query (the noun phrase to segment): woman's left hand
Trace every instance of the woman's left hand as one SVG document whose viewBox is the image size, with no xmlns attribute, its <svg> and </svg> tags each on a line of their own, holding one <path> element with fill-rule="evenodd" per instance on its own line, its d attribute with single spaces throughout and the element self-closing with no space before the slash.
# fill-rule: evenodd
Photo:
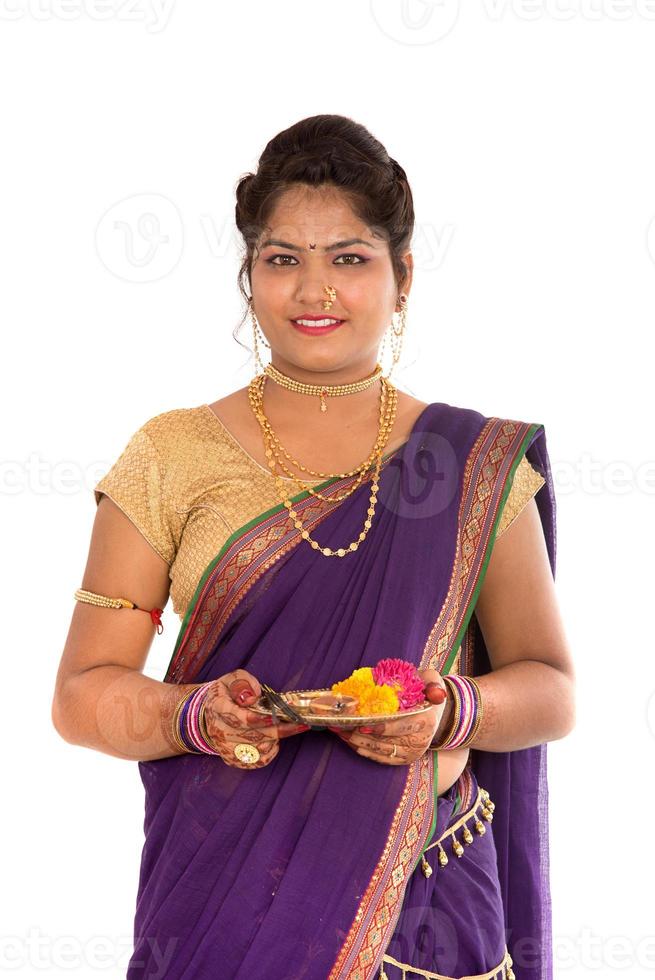
<svg viewBox="0 0 655 980">
<path fill-rule="evenodd" d="M 378 762 L 393 765 L 407 765 L 423 755 L 429 747 L 441 720 L 446 704 L 445 696 L 441 695 L 441 691 L 446 692 L 445 684 L 437 671 L 430 669 L 418 671 L 426 687 L 432 683 L 437 686 L 426 690 L 426 699 L 437 701 L 443 696 L 441 703 L 435 703 L 432 708 L 419 715 L 396 719 L 369 727 L 365 726 L 352 729 L 343 729 L 326 726 L 359 754 Z"/>
</svg>

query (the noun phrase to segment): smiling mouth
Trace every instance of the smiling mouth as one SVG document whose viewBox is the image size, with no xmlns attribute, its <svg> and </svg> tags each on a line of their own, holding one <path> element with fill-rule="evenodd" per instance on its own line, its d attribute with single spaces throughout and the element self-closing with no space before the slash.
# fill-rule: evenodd
<svg viewBox="0 0 655 980">
<path fill-rule="evenodd" d="M 344 322 L 345 321 L 336 318 L 324 317 L 326 318 L 314 319 L 303 318 L 297 319 L 292 319 L 292 322 L 297 325 L 314 328 L 330 326 L 334 326 Z"/>
</svg>

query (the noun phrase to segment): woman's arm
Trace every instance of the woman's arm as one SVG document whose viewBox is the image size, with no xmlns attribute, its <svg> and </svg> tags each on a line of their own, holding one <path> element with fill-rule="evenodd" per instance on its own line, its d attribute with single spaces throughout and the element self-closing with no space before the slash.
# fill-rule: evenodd
<svg viewBox="0 0 655 980">
<path fill-rule="evenodd" d="M 139 610 L 104 608 L 77 601 L 59 667 L 52 704 L 52 720 L 57 731 L 66 741 L 129 760 L 146 761 L 182 754 L 172 735 L 174 710 L 184 695 L 200 684 L 171 684 L 151 679 L 142 673 L 155 629 L 148 613 L 141 610 L 165 606 L 169 589 L 168 565 L 112 499 L 105 495 L 99 500 L 82 588 L 111 597 L 127 597 L 143 608 Z M 238 695 L 247 687 L 260 694 L 259 681 L 239 667 L 215 680 L 212 701 L 214 720 L 214 739 L 230 748 L 232 740 L 256 743 L 266 764 L 273 758 L 280 738 L 296 735 L 299 727 L 288 721 L 269 726 L 265 716 L 248 711 L 251 701 L 241 702 Z M 229 756 L 219 752 L 229 765 L 236 765 Z"/>
<path fill-rule="evenodd" d="M 136 602 L 143 610 L 104 608 L 77 601 L 75 605 L 57 676 L 52 704 L 52 721 L 59 734 L 68 742 L 92 748 L 117 757 L 135 760 L 157 759 L 180 753 L 168 734 L 174 708 L 183 694 L 195 685 L 171 685 L 148 678 L 142 672 L 156 629 L 145 609 L 165 607 L 169 592 L 168 566 L 112 500 L 104 494 L 98 503 L 86 567 L 80 587 L 108 596 L 124 596 Z"/>
<path fill-rule="evenodd" d="M 509 527 L 495 542 L 478 599 L 475 612 L 489 655 L 492 672 L 477 678 L 484 706 L 481 724 L 470 746 L 489 751 L 511 751 L 558 739 L 568 735 L 575 725 L 575 680 L 574 667 L 558 605 L 556 592 L 536 501 L 532 497 Z"/>
</svg>

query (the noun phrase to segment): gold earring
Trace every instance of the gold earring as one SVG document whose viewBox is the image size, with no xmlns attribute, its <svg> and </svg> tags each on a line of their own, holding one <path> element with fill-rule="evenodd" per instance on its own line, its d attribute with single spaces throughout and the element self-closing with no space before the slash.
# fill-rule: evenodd
<svg viewBox="0 0 655 980">
<path fill-rule="evenodd" d="M 333 302 L 336 297 L 336 291 L 332 286 L 326 285 L 323 290 L 328 294 L 328 299 L 323 301 L 323 305 L 325 310 L 329 310 L 331 307 Z"/>
<path fill-rule="evenodd" d="M 397 330 L 392 315 L 392 320 L 384 336 L 379 356 L 379 361 L 382 362 L 387 341 L 389 335 L 391 341 L 392 363 L 387 378 L 390 379 L 393 372 L 400 359 L 406 325 L 408 296 L 404 293 L 400 293 L 398 300 L 401 307 L 399 318 L 400 320 L 400 326 Z"/>
<path fill-rule="evenodd" d="M 265 372 L 265 367 L 262 362 L 259 353 L 257 332 L 259 331 L 262 344 L 270 350 L 270 345 L 266 341 L 257 320 L 252 302 L 252 297 L 249 298 L 249 310 L 253 327 L 253 344 L 255 357 L 256 361 L 259 365 L 261 372 Z"/>
</svg>

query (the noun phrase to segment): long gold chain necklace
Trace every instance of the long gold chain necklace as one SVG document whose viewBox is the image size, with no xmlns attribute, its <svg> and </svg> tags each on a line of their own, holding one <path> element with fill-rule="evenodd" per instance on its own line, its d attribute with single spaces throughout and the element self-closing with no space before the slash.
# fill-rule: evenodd
<svg viewBox="0 0 655 980">
<path fill-rule="evenodd" d="M 275 434 L 263 410 L 263 391 L 267 376 L 260 375 L 251 381 L 249 388 L 250 403 L 262 429 L 268 464 L 273 472 L 275 463 L 288 475 L 299 491 L 306 490 L 321 500 L 335 502 L 344 500 L 357 489 L 373 466 L 379 452 L 384 450 L 394 423 L 397 401 L 397 390 L 386 379 L 382 379 L 380 404 L 378 436 L 368 458 L 351 471 L 335 474 L 316 471 L 303 465 L 286 451 Z M 341 495 L 327 497 L 314 489 L 310 482 L 301 478 L 291 471 L 284 461 L 282 455 L 302 471 L 323 479 L 342 479 L 358 474 L 356 482 Z"/>
<path fill-rule="evenodd" d="M 262 428 L 265 442 L 267 459 L 279 493 L 294 525 L 301 533 L 301 537 L 309 542 L 312 548 L 319 551 L 327 557 L 343 557 L 350 552 L 354 552 L 365 539 L 372 524 L 379 487 L 378 481 L 382 462 L 382 451 L 386 443 L 391 426 L 383 433 L 382 429 L 383 421 L 388 418 L 381 408 L 380 417 L 380 430 L 378 434 L 375 468 L 364 527 L 357 540 L 353 541 L 345 548 L 332 549 L 328 547 L 323 547 L 309 535 L 298 516 L 279 475 L 275 471 L 274 450 L 266 427 L 262 424 L 264 419 L 268 424 L 261 401 L 257 402 L 257 392 L 261 395 L 265 379 L 258 383 L 258 376 L 249 384 L 249 394 L 253 408 Z M 397 400 L 397 389 L 385 379 L 381 379 L 384 385 L 388 385 L 390 390 L 391 414 L 391 425 L 394 419 Z M 317 492 L 308 487 L 307 489 L 316 496 L 320 496 Z M 309 472 L 313 472 L 299 464 L 295 464 Z M 286 382 L 294 380 L 282 376 Z M 338 498 L 320 498 L 334 501 Z M 348 475 L 353 475 L 359 470 L 354 470 Z M 381 402 L 384 395 L 381 389 Z"/>
</svg>

